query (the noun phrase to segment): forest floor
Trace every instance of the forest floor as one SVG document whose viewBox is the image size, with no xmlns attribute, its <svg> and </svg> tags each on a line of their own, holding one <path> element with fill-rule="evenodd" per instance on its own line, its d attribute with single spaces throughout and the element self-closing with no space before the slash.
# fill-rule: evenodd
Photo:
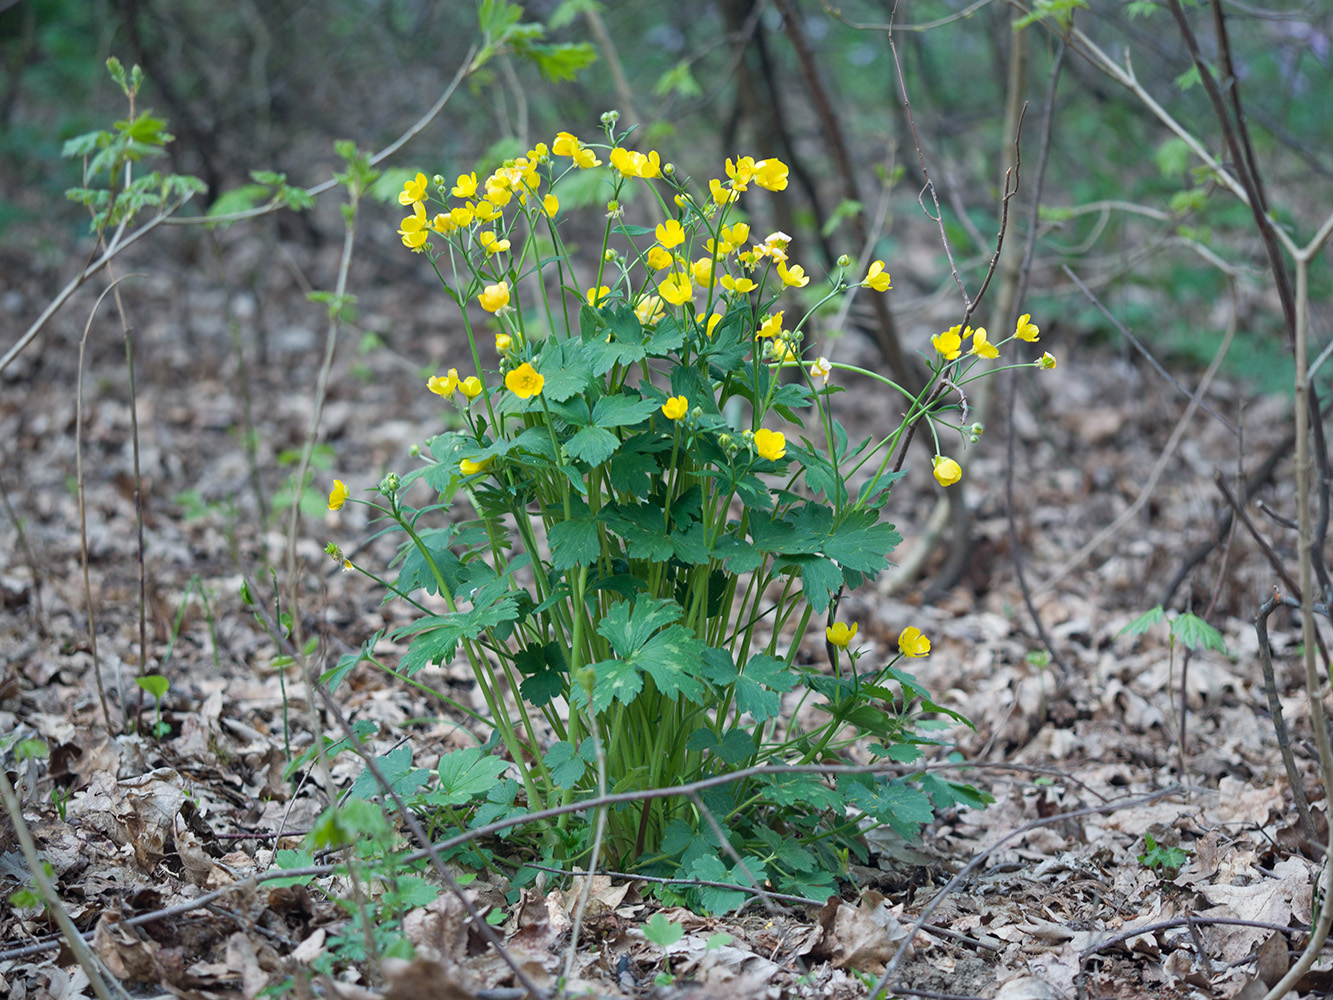
<svg viewBox="0 0 1333 1000">
<path fill-rule="evenodd" d="M 960 579 L 922 602 L 949 555 L 946 543 L 895 593 L 884 579 L 843 601 L 870 655 L 893 649 L 900 629 L 915 624 L 934 644 L 915 671 L 945 705 L 975 722 L 951 733 L 972 782 L 996 798 L 988 809 L 947 811 L 912 845 L 877 838 L 868 865 L 853 865 L 841 897 L 818 906 L 752 904 L 728 918 L 667 911 L 686 933 L 664 949 L 642 929 L 659 907 L 632 878 L 596 877 L 570 990 L 602 996 L 864 997 L 925 910 L 931 911 L 893 974 L 893 995 L 1026 998 L 1263 996 L 1255 977 L 1284 972 L 1312 923 L 1316 850 L 1307 846 L 1278 750 L 1251 619 L 1280 581 L 1252 538 L 1238 530 L 1179 581 L 1170 607 L 1192 609 L 1221 631 L 1227 651 L 1173 651 L 1165 623 L 1135 637 L 1121 630 L 1159 601 L 1194 549 L 1216 533 L 1216 475 L 1250 475 L 1287 435 L 1291 405 L 1220 375 L 1174 439 L 1190 400 L 1120 344 L 1087 344 L 1079 331 L 1036 316 L 1059 369 L 1021 373 L 1012 410 L 1001 387 L 961 488 L 972 516 Z M 66 909 L 105 964 L 135 996 L 253 997 L 327 955 L 348 917 L 318 878 L 306 889 L 250 881 L 301 840 L 333 792 L 311 767 L 295 786 L 283 778 L 289 758 L 312 745 L 306 687 L 238 593 L 245 577 L 271 609 L 266 565 L 284 566 L 293 459 L 306 436 L 325 342 L 323 309 L 304 300 L 308 286 L 330 287 L 335 250 L 231 232 L 171 239 L 117 266 L 134 341 L 146 583 L 140 600 L 130 396 L 121 328 L 109 295 L 90 324 L 83 370 L 83 485 L 95 652 L 81 558 L 75 439 L 80 339 L 96 296 L 82 291 L 0 378 L 0 727 L 7 768 Z M 390 550 L 368 545 L 362 509 L 322 510 L 335 475 L 358 489 L 411 466 L 407 450 L 439 430 L 441 410 L 422 373 L 464 365 L 451 305 L 386 239 L 365 248 L 351 272 L 360 318 L 340 334 L 322 419 L 311 512 L 298 525 L 302 620 L 326 665 L 406 617 L 359 574 L 339 573 L 322 550 L 332 540 L 365 565 L 381 564 Z M 344 974 L 343 996 L 516 998 L 514 975 L 447 892 L 404 922 L 419 959 Z M 337 692 L 344 713 L 373 725 L 378 752 L 410 739 L 419 765 L 468 742 L 440 698 L 361 666 Z M 579 885 L 551 883 L 509 905 L 502 880 L 481 877 L 467 889 L 531 978 L 549 988 L 562 970 Z M 41 908 L 0 907 L 0 993 L 16 999 L 91 996 L 89 984 Z M 1282 608 L 1270 620 L 1278 694 L 1317 826 L 1325 822 L 1294 615 Z M 7 349 L 64 280 L 56 265 L 14 255 L 0 262 L 0 317 Z M 888 509 L 910 548 L 940 497 L 920 439 Z M 898 419 L 882 393 L 854 380 L 834 404 L 855 439 Z M 0 889 L 6 899 L 31 879 L 9 820 L 0 820 Z M 138 687 L 141 606 L 145 608 L 150 670 L 169 678 L 160 719 Z M 1294 518 L 1293 462 L 1285 454 L 1255 498 Z M 912 351 L 951 320 L 925 299 L 901 314 Z M 107 735 L 93 666 L 97 659 L 114 719 L 141 719 L 143 736 Z M 1259 530 L 1294 568 L 1295 534 L 1249 505 Z M 869 339 L 848 333 L 821 354 L 874 366 Z M 465 701 L 466 675 L 447 666 L 416 679 Z M 331 780 L 344 789 L 362 768 L 349 753 L 332 760 Z M 1013 523 L 1006 500 L 1006 416 L 1013 416 Z M 21 761 L 9 736 L 44 740 L 49 757 Z M 1311 972 L 1300 994 L 1329 995 L 1333 972 Z M 1147 492 L 1143 502 L 1088 552 L 1081 551 Z M 1047 663 L 1030 607 L 1048 633 L 1055 656 Z M 1023 598 L 1016 554 L 1033 597 Z"/>
</svg>

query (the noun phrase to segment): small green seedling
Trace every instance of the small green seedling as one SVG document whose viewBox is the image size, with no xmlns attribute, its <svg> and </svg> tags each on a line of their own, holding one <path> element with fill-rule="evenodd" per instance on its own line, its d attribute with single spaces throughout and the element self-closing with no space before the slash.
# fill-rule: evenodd
<svg viewBox="0 0 1333 1000">
<path fill-rule="evenodd" d="M 153 674 L 136 678 L 136 682 L 141 688 L 155 699 L 155 722 L 152 729 L 153 735 L 159 739 L 168 734 L 172 727 L 162 719 L 162 700 L 168 691 L 170 682 L 165 676 Z"/>
<path fill-rule="evenodd" d="M 1173 878 L 1188 859 L 1187 851 L 1179 847 L 1166 847 L 1157 843 L 1154 837 L 1149 833 L 1145 833 L 1144 838 L 1146 851 L 1138 856 L 1138 861 L 1146 867 L 1155 871 L 1164 878 Z"/>
<path fill-rule="evenodd" d="M 668 919 L 660 913 L 656 913 L 644 926 L 643 930 L 646 939 L 664 949 L 680 940 L 684 934 L 684 927 Z"/>
</svg>

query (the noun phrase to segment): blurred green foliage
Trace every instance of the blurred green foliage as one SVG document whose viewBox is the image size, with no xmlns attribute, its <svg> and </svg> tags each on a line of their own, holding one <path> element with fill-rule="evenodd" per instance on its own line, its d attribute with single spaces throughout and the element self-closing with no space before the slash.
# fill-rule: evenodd
<svg viewBox="0 0 1333 1000">
<path fill-rule="evenodd" d="M 689 174 L 737 153 L 781 156 L 793 164 L 793 184 L 769 223 L 823 249 L 809 268 L 817 281 L 837 253 L 861 254 L 856 227 L 873 210 L 887 177 L 895 179 L 889 214 L 872 252 L 902 271 L 895 254 L 932 255 L 910 271 L 924 274 L 944 260 L 937 233 L 916 202 L 923 179 L 902 103 L 882 2 L 851 0 L 832 7 L 809 0 L 684 0 L 670 5 L 643 0 L 533 0 L 522 17 L 547 28 L 523 53 L 498 56 L 470 78 L 444 114 L 387 166 L 386 178 L 429 164 L 460 172 L 488 168 L 563 129 L 591 136 L 600 113 L 614 107 L 639 124 L 641 143 L 690 151 L 677 166 Z M 87 217 L 61 193 L 79 182 L 76 165 L 59 161 L 60 144 L 120 109 L 100 70 L 107 55 L 143 65 L 149 81 L 140 101 L 174 131 L 171 170 L 201 177 L 211 186 L 198 211 L 218 199 L 260 198 L 251 171 L 281 171 L 296 187 L 317 183 L 332 169 L 331 140 L 350 136 L 367 149 L 389 143 L 437 98 L 477 37 L 478 6 L 420 0 L 270 0 L 217 4 L 200 0 L 23 0 L 0 11 L 0 242 L 23 242 L 37 227 L 75 237 Z M 1058 89 L 1033 284 L 1052 291 L 1051 308 L 1109 334 L 1110 326 L 1069 287 L 1059 267 L 1066 263 L 1093 282 L 1116 315 L 1179 361 L 1204 363 L 1222 335 L 1212 303 L 1229 292 L 1208 254 L 1228 262 L 1252 292 L 1267 280 L 1248 211 L 1214 185 L 1185 145 L 1129 94 L 1070 52 Z M 901 15 L 893 33 L 923 152 L 943 197 L 945 225 L 965 282 L 975 289 L 994 241 L 1002 163 L 1013 141 L 1002 133 L 1010 52 L 1025 15 L 997 2 L 976 6 L 960 0 L 919 0 Z M 1333 172 L 1333 76 L 1329 67 L 1333 12 L 1318 5 L 1272 12 L 1226 7 L 1245 108 L 1277 216 L 1305 233 Z M 1022 246 L 1049 72 L 1064 18 L 1121 61 L 1128 52 L 1144 88 L 1216 154 L 1224 150 L 1207 99 L 1167 10 L 1150 0 L 1120 6 L 1043 0 L 1027 18 L 1028 70 L 1022 96 L 1032 103 L 1023 130 L 1023 181 L 1010 215 L 1009 250 Z M 1281 369 L 1278 317 L 1267 310 L 1247 315 L 1232 356 L 1237 368 L 1261 379 Z M 839 175 L 832 139 L 797 49 L 808 48 L 857 176 L 855 196 Z M 1188 5 L 1200 36 L 1212 41 L 1207 5 Z M 1079 212 L 1079 205 L 1134 203 L 1145 211 Z M 1329 271 L 1315 269 L 1313 295 L 1328 299 Z M 569 197 L 593 203 L 603 194 L 594 185 Z M 597 60 L 567 47 L 590 42 Z"/>
</svg>

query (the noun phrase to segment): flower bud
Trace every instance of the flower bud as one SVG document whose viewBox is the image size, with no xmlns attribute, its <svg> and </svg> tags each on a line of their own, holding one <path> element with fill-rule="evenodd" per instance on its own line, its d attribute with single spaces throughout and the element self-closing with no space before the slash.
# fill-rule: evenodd
<svg viewBox="0 0 1333 1000">
<path fill-rule="evenodd" d="M 668 162 L 660 167 L 663 176 L 670 177 L 674 176 L 676 169 L 673 162 Z"/>
<path fill-rule="evenodd" d="M 414 443 L 409 446 L 409 453 L 410 457 L 415 458 L 419 457 L 420 453 L 420 446 Z"/>
<path fill-rule="evenodd" d="M 400 486 L 400 479 L 396 473 L 388 473 L 380 482 L 377 488 L 379 493 L 386 497 L 391 497 L 396 494 Z"/>
<path fill-rule="evenodd" d="M 616 261 L 618 257 L 617 251 L 613 248 L 609 248 L 604 252 L 603 257 L 604 261 L 608 263 L 612 263 Z"/>
<path fill-rule="evenodd" d="M 437 188 L 446 186 L 447 184 L 446 178 L 443 175 L 437 174 L 433 176 L 432 181 Z"/>
<path fill-rule="evenodd" d="M 616 124 L 620 117 L 620 113 L 616 110 L 610 110 L 602 114 L 600 119 L 603 126 L 608 126 Z"/>
<path fill-rule="evenodd" d="M 837 266 L 844 269 L 850 266 L 851 261 L 849 256 L 845 254 L 838 256 L 836 263 Z"/>
</svg>

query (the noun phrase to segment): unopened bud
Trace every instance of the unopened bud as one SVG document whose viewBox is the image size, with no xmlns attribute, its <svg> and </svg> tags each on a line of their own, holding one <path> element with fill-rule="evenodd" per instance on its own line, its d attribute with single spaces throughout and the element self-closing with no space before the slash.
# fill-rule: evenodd
<svg viewBox="0 0 1333 1000">
<path fill-rule="evenodd" d="M 607 126 L 616 124 L 620 117 L 620 113 L 616 110 L 611 110 L 601 114 L 601 121 L 602 125 Z"/>
<path fill-rule="evenodd" d="M 836 263 L 837 266 L 844 269 L 850 266 L 851 261 L 849 255 L 843 254 L 837 258 Z"/>
</svg>

